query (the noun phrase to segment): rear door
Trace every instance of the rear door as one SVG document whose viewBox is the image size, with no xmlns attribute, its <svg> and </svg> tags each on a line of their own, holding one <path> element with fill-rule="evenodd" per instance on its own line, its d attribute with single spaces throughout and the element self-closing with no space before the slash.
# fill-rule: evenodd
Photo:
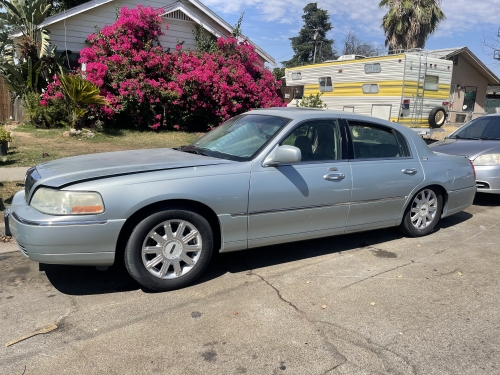
<svg viewBox="0 0 500 375">
<path fill-rule="evenodd" d="M 348 120 L 346 124 L 350 148 L 350 160 L 353 181 L 351 205 L 346 225 L 346 232 L 351 232 L 362 229 L 372 229 L 396 225 L 408 196 L 424 178 L 423 170 L 417 155 L 412 155 L 408 141 L 401 133 L 391 128 L 379 124 L 355 120 Z"/>
</svg>

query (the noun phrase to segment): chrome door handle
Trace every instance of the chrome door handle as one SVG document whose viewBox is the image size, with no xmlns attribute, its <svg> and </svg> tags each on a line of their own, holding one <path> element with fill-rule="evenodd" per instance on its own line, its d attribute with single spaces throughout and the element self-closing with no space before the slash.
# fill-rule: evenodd
<svg viewBox="0 0 500 375">
<path fill-rule="evenodd" d="M 342 173 L 335 173 L 333 174 L 327 174 L 322 177 L 326 180 L 332 181 L 330 180 L 341 180 L 345 178 L 345 175 Z"/>
<path fill-rule="evenodd" d="M 417 173 L 417 169 L 413 168 L 407 168 L 409 169 L 404 169 L 401 171 L 405 174 L 413 175 Z"/>
</svg>

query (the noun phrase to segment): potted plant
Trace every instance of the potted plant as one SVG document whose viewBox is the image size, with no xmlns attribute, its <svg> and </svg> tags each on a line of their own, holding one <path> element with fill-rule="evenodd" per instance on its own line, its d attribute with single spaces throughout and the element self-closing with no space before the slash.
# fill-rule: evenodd
<svg viewBox="0 0 500 375">
<path fill-rule="evenodd" d="M 0 154 L 1 156 L 5 156 L 7 155 L 8 147 L 8 142 L 12 142 L 12 137 L 10 132 L 6 130 L 3 126 L 0 126 Z"/>
</svg>

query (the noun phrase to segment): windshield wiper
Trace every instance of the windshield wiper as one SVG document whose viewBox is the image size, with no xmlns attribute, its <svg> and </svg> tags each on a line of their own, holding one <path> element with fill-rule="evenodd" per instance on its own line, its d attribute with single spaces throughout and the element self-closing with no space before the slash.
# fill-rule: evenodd
<svg viewBox="0 0 500 375">
<path fill-rule="evenodd" d="M 500 140 L 500 138 L 494 137 L 480 137 L 481 140 Z"/>
<path fill-rule="evenodd" d="M 472 140 L 478 140 L 481 138 L 478 138 L 464 137 L 457 135 L 454 136 L 449 138 L 454 139 Z"/>
<path fill-rule="evenodd" d="M 181 150 L 183 152 L 195 154 L 205 156 L 211 156 L 206 153 L 207 152 L 200 151 L 203 149 L 195 148 L 187 150 L 185 148 Z"/>
</svg>

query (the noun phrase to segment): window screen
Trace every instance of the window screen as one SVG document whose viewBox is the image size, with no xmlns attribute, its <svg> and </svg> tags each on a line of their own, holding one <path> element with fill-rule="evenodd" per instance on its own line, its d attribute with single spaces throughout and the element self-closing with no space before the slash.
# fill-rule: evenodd
<svg viewBox="0 0 500 375">
<path fill-rule="evenodd" d="M 319 78 L 319 86 L 320 92 L 332 92 L 333 90 L 333 86 L 331 77 L 323 77 Z"/>
<path fill-rule="evenodd" d="M 437 91 L 438 91 L 439 87 L 439 77 L 437 76 L 426 75 L 425 77 L 424 84 L 424 90 Z"/>
<path fill-rule="evenodd" d="M 375 94 L 379 93 L 379 85 L 377 84 L 363 84 L 362 86 L 362 90 L 364 94 Z"/>
<path fill-rule="evenodd" d="M 380 63 L 373 63 L 371 64 L 365 64 L 364 68 L 366 74 L 376 73 L 380 73 L 381 71 L 381 67 Z"/>
<path fill-rule="evenodd" d="M 293 99 L 302 99 L 304 95 L 304 86 L 295 86 L 293 89 Z"/>
</svg>

